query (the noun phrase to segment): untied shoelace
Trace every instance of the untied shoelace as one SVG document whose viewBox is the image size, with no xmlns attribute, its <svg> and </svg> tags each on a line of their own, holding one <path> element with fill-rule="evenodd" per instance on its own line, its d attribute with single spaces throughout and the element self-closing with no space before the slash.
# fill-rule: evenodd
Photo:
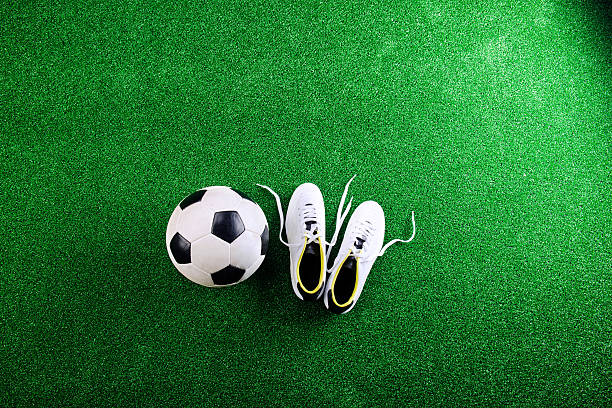
<svg viewBox="0 0 612 408">
<path fill-rule="evenodd" d="M 352 204 L 353 197 L 351 197 L 346 207 L 343 209 L 349 186 L 356 176 L 355 174 L 346 184 L 337 210 L 335 231 L 330 242 L 324 241 L 327 246 L 326 257 L 328 260 L 331 251 L 337 240 L 339 233 Z M 367 258 L 359 257 L 363 252 L 363 248 L 359 251 L 353 246 L 350 251 L 357 257 L 361 258 L 361 260 L 367 262 L 378 257 L 382 257 L 388 248 L 398 242 L 405 243 L 409 243 L 414 239 L 416 232 L 415 214 L 412 210 L 412 219 L 413 231 L 411 236 L 408 240 L 397 239 L 393 239 L 383 246 L 379 253 L 371 257 Z M 284 214 L 280 198 L 276 192 L 266 185 L 256 184 L 267 190 L 273 195 L 275 199 L 280 220 L 279 241 L 288 247 L 304 246 L 303 242 L 290 243 L 284 240 L 282 236 L 282 232 L 284 228 Z M 305 222 L 316 221 L 317 215 L 313 205 L 306 208 L 301 209 Z M 306 229 L 305 239 L 307 244 L 321 237 L 317 229 L 314 233 L 311 229 Z M 364 235 L 368 234 L 372 231 L 363 230 Z"/>
<path fill-rule="evenodd" d="M 362 241 L 362 248 L 358 248 L 354 242 L 349 251 L 349 255 L 352 253 L 355 257 L 360 259 L 363 262 L 368 262 L 384 255 L 385 251 L 391 246 L 398 242 L 405 243 L 409 243 L 414 239 L 416 232 L 415 214 L 412 210 L 412 219 L 413 231 L 411 236 L 408 240 L 397 239 L 393 239 L 383 246 L 379 253 L 366 258 L 361 255 L 365 252 L 365 247 L 367 246 L 368 236 L 374 234 L 374 229 L 372 225 L 368 223 L 368 225 L 362 224 L 357 226 L 354 231 L 356 237 Z"/>
<path fill-rule="evenodd" d="M 350 184 L 356 176 L 356 175 L 349 180 L 345 186 L 337 212 L 336 219 L 336 226 L 331 241 L 323 241 L 328 248 L 326 254 L 328 257 L 331 249 L 336 243 L 340 229 L 349 211 L 352 204 L 352 196 L 343 212 L 344 205 Z M 273 195 L 275 199 L 280 220 L 279 241 L 288 247 L 295 247 L 305 245 L 302 242 L 290 243 L 283 239 L 282 234 L 284 227 L 284 219 L 285 219 L 280 198 L 276 192 L 266 185 L 257 184 L 258 186 L 267 190 Z M 314 206 L 307 206 L 301 209 L 305 224 L 312 221 L 317 222 L 317 215 Z M 316 232 L 307 228 L 305 236 L 307 244 L 312 242 L 321 237 L 317 228 Z"/>
</svg>

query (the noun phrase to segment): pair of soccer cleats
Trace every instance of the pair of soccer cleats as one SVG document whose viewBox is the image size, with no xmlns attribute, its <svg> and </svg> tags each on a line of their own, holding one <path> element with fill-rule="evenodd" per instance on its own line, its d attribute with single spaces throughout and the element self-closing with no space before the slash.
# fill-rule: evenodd
<svg viewBox="0 0 612 408">
<path fill-rule="evenodd" d="M 395 239 L 384 245 L 385 219 L 383 210 L 379 204 L 373 201 L 365 201 L 356 208 L 348 222 L 342 242 L 331 268 L 327 267 L 331 251 L 336 243 L 340 230 L 352 204 L 352 197 L 343 211 L 349 186 L 355 177 L 352 177 L 346 185 L 337 211 L 335 231 L 330 242 L 326 241 L 324 200 L 321 192 L 317 186 L 311 183 L 302 184 L 295 191 L 290 200 L 285 219 L 279 196 L 269 186 L 259 185 L 269 191 L 275 197 L 280 219 L 279 240 L 290 249 L 290 268 L 292 287 L 297 297 L 303 300 L 313 301 L 322 299 L 325 308 L 334 313 L 343 314 L 352 310 L 360 296 L 367 278 L 376 259 L 384 254 L 391 245 L 398 242 L 408 243 L 414 238 L 416 231 L 414 216 L 412 211 L 413 234 L 408 240 Z M 287 240 L 283 240 L 282 232 L 285 227 Z"/>
</svg>

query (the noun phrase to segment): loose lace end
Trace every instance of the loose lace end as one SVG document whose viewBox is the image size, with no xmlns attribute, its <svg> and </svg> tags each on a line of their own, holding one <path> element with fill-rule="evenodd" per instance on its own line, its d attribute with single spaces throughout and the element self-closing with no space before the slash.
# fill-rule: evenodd
<svg viewBox="0 0 612 408">
<path fill-rule="evenodd" d="M 344 204 L 347 196 L 349 187 L 351 183 L 356 177 L 358 175 L 354 175 L 346 184 L 337 210 L 335 230 L 331 240 L 328 244 L 328 248 L 326 252 L 326 258 L 329 259 L 330 254 L 333 247 L 337 241 L 340 230 L 343 224 L 345 219 L 349 212 L 353 201 L 353 197 L 350 198 L 346 208 L 344 208 Z"/>
<path fill-rule="evenodd" d="M 395 239 L 389 242 L 385 245 L 383 247 L 379 253 L 379 257 L 384 255 L 385 252 L 389 247 L 398 242 L 407 243 L 411 242 L 414 238 L 416 234 L 416 230 L 415 215 L 414 211 L 412 211 L 412 220 L 413 230 L 412 235 L 409 239 L 405 240 L 399 239 Z"/>
<path fill-rule="evenodd" d="M 256 184 L 258 186 L 267 190 L 273 195 L 275 199 L 280 220 L 279 237 L 280 242 L 287 246 L 290 246 L 288 242 L 287 242 L 283 239 L 282 234 L 284 227 L 284 215 L 280 198 L 276 192 L 266 185 Z"/>
</svg>

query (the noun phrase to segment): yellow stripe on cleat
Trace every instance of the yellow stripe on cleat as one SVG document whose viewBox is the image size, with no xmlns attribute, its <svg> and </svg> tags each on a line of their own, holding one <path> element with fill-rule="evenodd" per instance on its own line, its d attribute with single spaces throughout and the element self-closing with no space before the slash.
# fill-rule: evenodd
<svg viewBox="0 0 612 408">
<path fill-rule="evenodd" d="M 300 276 L 300 266 L 302 258 L 306 248 L 307 242 L 307 238 L 305 238 L 305 244 L 301 254 L 298 260 L 297 269 L 297 274 L 296 272 L 298 283 L 303 291 L 308 294 L 314 294 L 322 287 L 324 278 L 325 271 L 324 252 L 320 237 L 318 241 L 320 248 L 321 268 L 318 285 L 313 290 L 309 290 L 305 288 L 301 281 Z"/>
<path fill-rule="evenodd" d="M 338 276 L 338 273 L 336 273 L 331 286 L 332 300 L 336 306 L 341 307 L 345 307 L 349 305 L 353 300 L 355 296 L 358 284 L 359 274 L 359 258 L 356 258 L 356 268 L 355 285 L 352 293 L 348 301 L 342 304 L 338 303 L 335 297 L 335 290 L 334 292 L 336 280 Z M 350 250 L 349 252 L 342 262 L 340 264 L 338 268 L 338 272 L 339 272 L 343 265 L 351 254 Z"/>
</svg>

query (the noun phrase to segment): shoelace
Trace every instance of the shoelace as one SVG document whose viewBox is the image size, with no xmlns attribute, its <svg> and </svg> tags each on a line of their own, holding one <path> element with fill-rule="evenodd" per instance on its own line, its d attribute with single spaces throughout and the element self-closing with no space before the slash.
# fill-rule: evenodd
<svg viewBox="0 0 612 408">
<path fill-rule="evenodd" d="M 316 226 L 318 216 L 316 210 L 315 206 L 311 204 L 306 204 L 304 207 L 300 209 L 300 217 L 304 219 L 305 232 L 307 243 L 313 242 L 320 237 L 319 230 Z M 293 243 L 289 245 L 294 245 Z"/>
<path fill-rule="evenodd" d="M 412 210 L 412 219 L 413 231 L 411 236 L 408 240 L 397 239 L 393 239 L 383 246 L 379 253 L 366 258 L 360 256 L 365 253 L 370 238 L 376 231 L 375 227 L 370 223 L 366 223 L 358 225 L 353 232 L 356 238 L 360 240 L 362 247 L 357 249 L 357 242 L 354 242 L 350 249 L 349 255 L 352 253 L 355 257 L 360 259 L 364 262 L 368 262 L 384 255 L 384 254 L 388 248 L 398 242 L 407 243 L 411 242 L 415 238 L 416 232 L 415 214 Z"/>
<path fill-rule="evenodd" d="M 356 175 L 349 180 L 345 186 L 337 212 L 335 230 L 330 242 L 324 241 L 328 248 L 326 255 L 328 257 L 332 247 L 334 246 L 337 240 L 339 232 L 352 204 L 352 196 L 343 212 L 344 205 L 350 184 L 356 176 Z M 290 243 L 283 239 L 282 234 L 284 227 L 284 214 L 280 198 L 276 192 L 266 185 L 256 184 L 258 186 L 267 190 L 273 195 L 275 199 L 280 220 L 279 237 L 280 242 L 289 247 L 295 247 L 304 245 L 302 242 Z M 304 218 L 304 222 L 317 222 L 317 217 L 316 210 L 313 205 L 307 205 L 301 209 L 301 214 Z M 320 238 L 319 229 L 316 227 L 316 233 L 306 228 L 306 244 L 310 243 Z"/>
</svg>

